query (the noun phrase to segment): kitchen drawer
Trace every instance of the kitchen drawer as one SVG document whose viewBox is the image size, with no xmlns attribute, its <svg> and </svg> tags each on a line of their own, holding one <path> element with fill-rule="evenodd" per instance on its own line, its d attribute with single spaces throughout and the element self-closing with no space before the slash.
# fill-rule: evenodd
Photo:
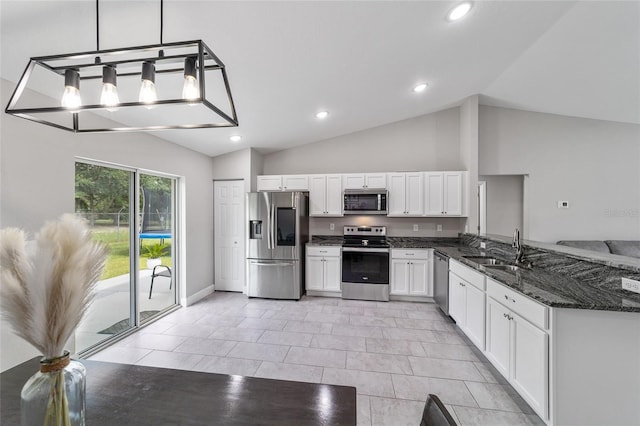
<svg viewBox="0 0 640 426">
<path fill-rule="evenodd" d="M 391 254 L 392 259 L 417 259 L 428 260 L 429 256 L 429 249 L 392 249 Z"/>
<path fill-rule="evenodd" d="M 548 329 L 548 307 L 545 306 L 519 293 L 514 291 L 490 278 L 487 278 L 487 294 L 511 310 L 529 321 L 538 327 L 544 329 Z"/>
<path fill-rule="evenodd" d="M 450 258 L 449 266 L 449 270 L 454 273 L 459 277 L 483 291 L 485 290 L 485 275 L 466 266 Z"/>
<path fill-rule="evenodd" d="M 341 246 L 307 246 L 307 250 L 306 254 L 310 256 L 334 256 L 338 257 L 341 253 Z"/>
</svg>

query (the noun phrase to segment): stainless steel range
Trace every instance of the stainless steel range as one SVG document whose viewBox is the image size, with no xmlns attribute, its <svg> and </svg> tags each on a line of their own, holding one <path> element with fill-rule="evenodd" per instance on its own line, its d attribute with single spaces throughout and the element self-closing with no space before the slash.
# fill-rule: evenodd
<svg viewBox="0 0 640 426">
<path fill-rule="evenodd" d="M 382 226 L 367 227 L 345 226 L 342 253 L 342 299 L 349 299 L 383 301 L 389 301 L 389 263 L 390 250 L 389 245 L 386 241 L 386 227 Z"/>
</svg>

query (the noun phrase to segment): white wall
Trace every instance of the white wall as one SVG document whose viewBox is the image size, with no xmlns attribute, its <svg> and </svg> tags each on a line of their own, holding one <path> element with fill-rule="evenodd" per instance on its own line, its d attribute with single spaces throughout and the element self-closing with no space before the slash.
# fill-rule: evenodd
<svg viewBox="0 0 640 426">
<path fill-rule="evenodd" d="M 264 174 L 329 173 L 442 170 L 462 170 L 459 145 L 460 134 L 459 121 L 459 107 L 446 110 L 318 142 L 271 153 L 264 156 Z"/>
<path fill-rule="evenodd" d="M 213 214 L 211 159 L 204 155 L 159 139 L 150 134 L 143 133 L 93 134 L 77 135 L 1 113 L 0 146 L 1 150 L 0 187 L 1 198 L 0 211 L 0 227 L 20 227 L 30 232 L 36 232 L 46 220 L 54 219 L 65 213 L 74 211 L 75 160 L 77 156 L 163 172 L 184 177 L 186 201 L 186 235 L 183 235 L 185 276 L 183 299 L 205 289 L 213 284 L 213 224 L 211 219 Z M 14 342 L 6 338 L 3 326 L 1 362 L 3 368 L 24 358 L 25 354 L 14 348 Z M 14 87 L 12 83 L 2 79 L 2 105 L 6 105 Z"/>
<path fill-rule="evenodd" d="M 468 170 L 468 175 L 466 199 L 466 211 L 468 218 L 465 227 L 465 232 L 478 233 L 478 201 L 477 197 L 478 177 L 478 162 L 479 140 L 478 118 L 479 100 L 478 94 L 464 100 L 460 108 L 460 157 L 464 170 Z"/>
<path fill-rule="evenodd" d="M 485 106 L 480 106 L 479 117 L 480 140 L 479 171 L 481 175 L 510 174 L 528 174 L 529 239 L 548 242 L 564 239 L 640 239 L 640 125 L 586 119 Z M 561 200 L 569 201 L 570 209 L 558 209 L 556 203 Z"/>
<path fill-rule="evenodd" d="M 244 180 L 245 188 L 245 192 L 249 192 L 251 189 L 251 149 L 247 148 L 242 150 L 229 153 L 214 157 L 211 161 L 212 167 L 212 172 L 213 180 Z"/>
<path fill-rule="evenodd" d="M 486 230 L 486 234 L 507 235 L 512 235 L 515 228 L 523 230 L 523 192 L 524 176 L 520 175 L 491 175 L 487 176 L 480 176 L 478 180 L 484 180 L 486 183 L 486 196 L 487 208 L 486 221 L 487 225 Z"/>
</svg>

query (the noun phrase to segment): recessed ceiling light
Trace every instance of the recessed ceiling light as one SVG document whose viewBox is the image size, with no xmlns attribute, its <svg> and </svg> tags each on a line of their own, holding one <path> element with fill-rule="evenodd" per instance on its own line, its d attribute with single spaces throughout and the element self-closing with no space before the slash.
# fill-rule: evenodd
<svg viewBox="0 0 640 426">
<path fill-rule="evenodd" d="M 324 119 L 330 114 L 326 111 L 321 111 L 317 113 L 316 112 L 315 117 L 318 119 Z"/>
<path fill-rule="evenodd" d="M 447 20 L 451 21 L 455 21 L 460 19 L 466 15 L 470 10 L 472 6 L 472 2 L 465 2 L 460 4 L 455 7 L 449 12 L 447 16 Z"/>
<path fill-rule="evenodd" d="M 424 91 L 428 86 L 428 84 L 426 83 L 422 83 L 417 85 L 413 88 L 414 93 L 415 92 L 418 93 Z"/>
<path fill-rule="evenodd" d="M 240 142 L 242 138 L 240 135 L 233 135 L 229 137 L 230 141 L 235 142 Z"/>
</svg>

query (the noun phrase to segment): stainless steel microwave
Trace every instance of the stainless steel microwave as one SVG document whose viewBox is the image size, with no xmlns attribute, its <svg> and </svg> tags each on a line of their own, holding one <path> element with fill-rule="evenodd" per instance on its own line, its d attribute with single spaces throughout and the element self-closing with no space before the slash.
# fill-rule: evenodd
<svg viewBox="0 0 640 426">
<path fill-rule="evenodd" d="M 388 215 L 388 194 L 386 189 L 344 189 L 344 207 L 343 211 L 345 215 L 352 214 L 368 215 L 373 214 Z"/>
</svg>

